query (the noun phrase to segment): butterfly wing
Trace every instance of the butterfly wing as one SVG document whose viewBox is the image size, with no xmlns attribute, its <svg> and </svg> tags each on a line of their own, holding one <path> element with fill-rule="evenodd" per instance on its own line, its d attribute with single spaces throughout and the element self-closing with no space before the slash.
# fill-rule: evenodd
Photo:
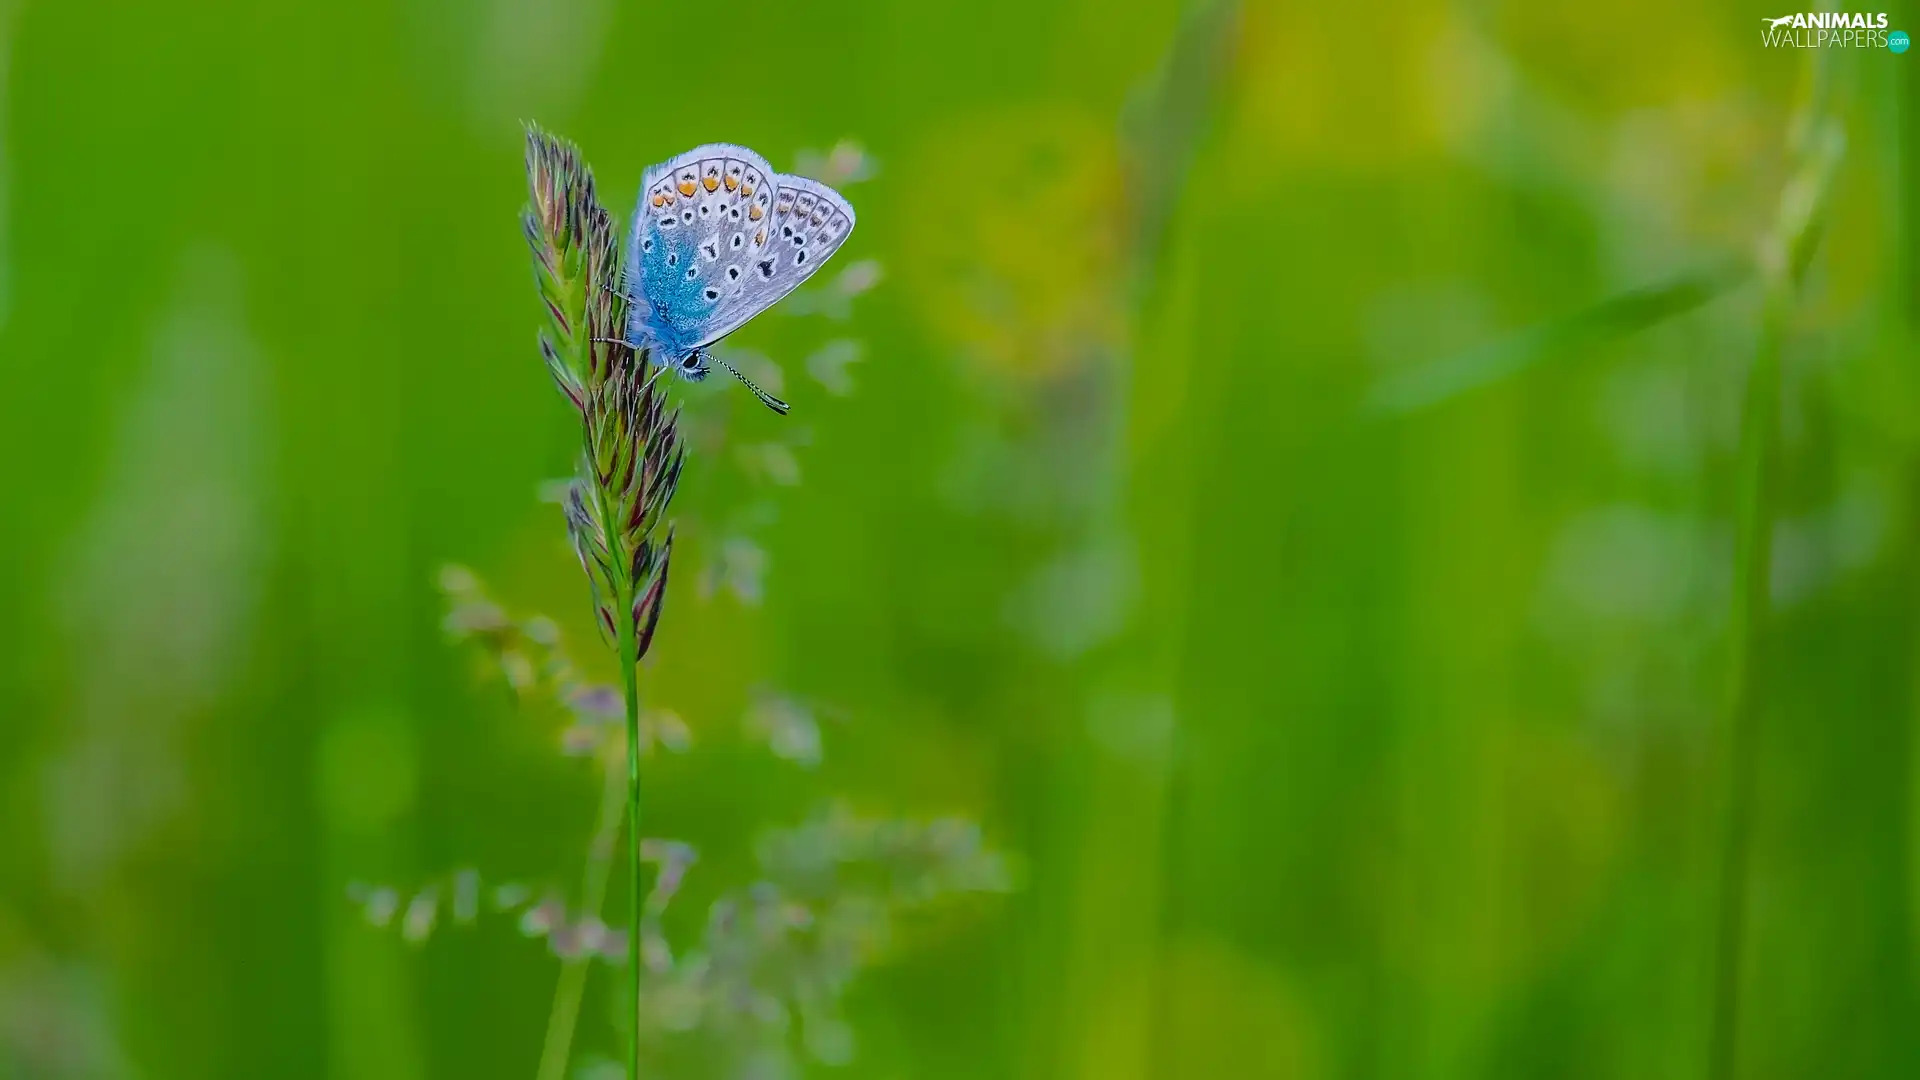
<svg viewBox="0 0 1920 1080">
<path fill-rule="evenodd" d="M 725 272 L 734 289 L 723 294 L 703 346 L 726 335 L 786 296 L 819 269 L 845 242 L 857 219 L 851 206 L 842 196 L 827 186 L 802 177 L 778 174 L 769 212 L 765 218 L 749 222 L 756 226 L 743 248 L 747 255 L 738 281 L 732 279 L 732 263 Z"/>
<path fill-rule="evenodd" d="M 629 241 L 627 293 L 638 301 L 629 307 L 628 339 L 655 341 L 670 358 L 684 355 L 709 339 L 708 331 L 720 302 L 731 290 L 725 267 L 734 266 L 733 282 L 745 276 L 746 224 L 756 212 L 762 221 L 770 215 L 775 185 L 772 167 L 750 149 L 720 142 L 698 147 L 646 171 Z"/>
<path fill-rule="evenodd" d="M 628 267 L 639 267 L 639 280 L 629 282 L 629 293 L 644 301 L 630 307 L 629 338 L 641 335 L 659 343 L 669 356 L 678 356 L 719 340 L 792 291 L 839 249 L 856 220 L 851 206 L 833 189 L 804 178 L 776 174 L 758 154 L 733 144 L 708 144 L 646 172 L 630 245 Z"/>
</svg>

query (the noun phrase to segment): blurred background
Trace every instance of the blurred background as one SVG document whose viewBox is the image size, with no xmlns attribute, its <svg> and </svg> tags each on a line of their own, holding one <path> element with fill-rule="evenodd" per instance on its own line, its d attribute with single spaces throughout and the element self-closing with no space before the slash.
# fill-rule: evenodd
<svg viewBox="0 0 1920 1080">
<path fill-rule="evenodd" d="M 646 166 L 706 140 L 737 141 L 845 191 L 862 223 L 832 267 L 728 344 L 796 408 L 784 421 L 724 382 L 681 388 L 693 444 L 666 618 L 641 680 L 661 741 L 647 762 L 646 834 L 681 885 L 659 913 L 660 972 L 733 972 L 734 982 L 646 1002 L 654 1077 L 1886 1077 L 1919 1075 L 1920 378 L 1915 368 L 1920 59 L 1883 48 L 1764 48 L 1765 10 L 1743 3 L 1562 5 L 1395 0 L 1369 5 L 1066 0 L 713 8 L 592 0 L 84 3 L 0 0 L 0 596 L 0 1078 L 533 1078 L 549 1061 L 564 941 L 528 897 L 583 912 L 602 773 L 578 744 L 579 702 L 542 700 L 526 652 L 564 648 L 585 681 L 613 678 L 548 483 L 569 471 L 579 436 L 533 345 L 541 315 L 520 230 L 523 120 L 575 139 L 622 217 Z M 625 1040 L 616 966 L 574 960 L 588 976 L 565 1075 L 604 1078 Z"/>
</svg>

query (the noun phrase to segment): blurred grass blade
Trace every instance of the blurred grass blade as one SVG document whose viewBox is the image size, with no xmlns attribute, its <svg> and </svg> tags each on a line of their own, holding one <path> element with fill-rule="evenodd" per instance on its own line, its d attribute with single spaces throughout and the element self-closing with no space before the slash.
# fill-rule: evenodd
<svg viewBox="0 0 1920 1080">
<path fill-rule="evenodd" d="M 1714 925 L 1714 992 L 1708 1076 L 1716 1080 L 1730 1080 L 1737 1075 L 1752 826 L 1756 800 L 1759 726 L 1769 693 L 1768 663 L 1774 528 L 1773 498 L 1780 469 L 1779 433 L 1782 387 L 1782 354 L 1810 263 L 1823 233 L 1835 176 L 1844 152 L 1843 130 L 1824 107 L 1824 69 L 1816 62 L 1802 130 L 1793 147 L 1796 167 L 1783 190 L 1775 225 L 1762 243 L 1760 263 L 1767 286 L 1761 333 L 1743 404 L 1739 449 L 1732 608 L 1732 693 L 1724 728 L 1725 764 L 1720 798 L 1718 907 Z"/>
<path fill-rule="evenodd" d="M 1134 264 L 1142 272 L 1152 272 L 1169 216 L 1177 205 L 1195 150 L 1208 129 L 1208 122 L 1223 74 L 1231 70 L 1241 16 L 1238 0 L 1213 0 L 1188 12 L 1170 49 L 1152 81 L 1135 90 L 1120 117 Z"/>
<path fill-rule="evenodd" d="M 1383 379 L 1366 398 L 1367 411 L 1399 415 L 1431 407 L 1514 375 L 1543 360 L 1574 349 L 1614 340 L 1691 312 L 1747 281 L 1754 270 L 1747 260 L 1729 260 L 1711 267 L 1685 274 L 1664 283 L 1635 289 L 1609 298 L 1593 306 L 1486 345 L 1482 345 Z"/>
</svg>

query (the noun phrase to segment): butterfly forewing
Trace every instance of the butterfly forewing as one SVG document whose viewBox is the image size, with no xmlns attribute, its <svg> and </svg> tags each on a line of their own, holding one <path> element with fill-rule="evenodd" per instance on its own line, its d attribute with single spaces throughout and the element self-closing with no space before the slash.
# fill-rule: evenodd
<svg viewBox="0 0 1920 1080">
<path fill-rule="evenodd" d="M 629 339 L 651 339 L 671 355 L 683 355 L 708 339 L 715 312 L 744 277 L 750 234 L 746 227 L 756 213 L 763 219 L 770 213 L 774 174 L 765 161 L 748 149 L 730 144 L 709 144 L 690 151 L 646 171 L 629 246 L 629 293 L 642 302 L 633 304 L 629 314 Z"/>
<path fill-rule="evenodd" d="M 671 354 L 682 354 L 720 339 L 786 295 L 807 278 L 843 244 L 855 221 L 852 209 L 838 193 L 809 179 L 775 174 L 757 153 L 732 144 L 712 144 L 694 149 L 646 172 L 627 264 L 639 270 L 628 291 L 641 300 L 630 309 L 629 337 L 650 337 Z"/>
</svg>

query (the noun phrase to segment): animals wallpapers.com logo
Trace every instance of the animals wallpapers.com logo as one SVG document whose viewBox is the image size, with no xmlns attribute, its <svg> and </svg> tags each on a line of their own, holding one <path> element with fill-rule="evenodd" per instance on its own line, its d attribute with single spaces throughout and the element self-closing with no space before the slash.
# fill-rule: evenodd
<svg viewBox="0 0 1920 1080">
<path fill-rule="evenodd" d="M 1907 36 L 1903 31 L 1888 31 L 1889 21 L 1886 12 L 1806 12 L 1774 17 L 1763 17 L 1763 46 L 1770 48 L 1886 48 L 1897 53 L 1905 51 Z"/>
</svg>

